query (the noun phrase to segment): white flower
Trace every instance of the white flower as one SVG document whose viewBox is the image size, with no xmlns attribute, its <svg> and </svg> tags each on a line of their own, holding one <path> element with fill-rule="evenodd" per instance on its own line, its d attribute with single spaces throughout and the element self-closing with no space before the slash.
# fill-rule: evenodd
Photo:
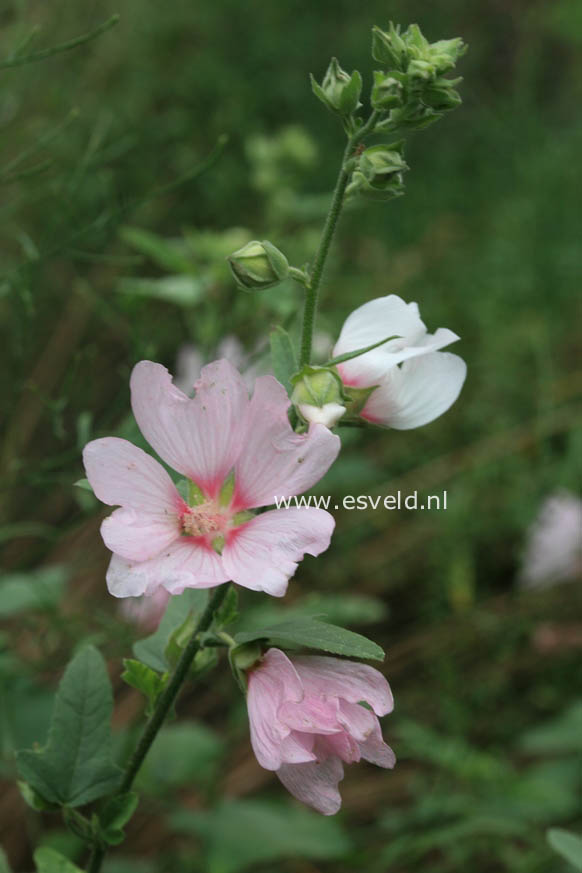
<svg viewBox="0 0 582 873">
<path fill-rule="evenodd" d="M 368 302 L 351 313 L 345 322 L 333 352 L 334 357 L 369 346 L 389 336 L 396 337 L 373 350 L 338 365 L 338 370 L 345 385 L 360 388 L 376 386 L 362 409 L 362 417 L 379 425 L 404 430 L 424 425 L 444 413 L 457 399 L 466 376 L 466 364 L 459 356 L 439 350 L 460 338 L 447 328 L 440 328 L 433 334 L 429 334 L 422 320 L 416 303 L 406 303 L 396 295 L 389 295 Z"/>
<path fill-rule="evenodd" d="M 556 582 L 574 578 L 582 572 L 582 501 L 574 495 L 564 490 L 555 493 L 544 500 L 536 518 L 528 532 L 522 567 L 519 579 L 520 586 L 526 588 L 547 587 Z"/>
</svg>

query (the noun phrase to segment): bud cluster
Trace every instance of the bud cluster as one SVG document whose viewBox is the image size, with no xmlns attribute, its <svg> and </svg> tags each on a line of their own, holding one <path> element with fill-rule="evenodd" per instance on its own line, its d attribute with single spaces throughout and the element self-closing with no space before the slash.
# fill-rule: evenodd
<svg viewBox="0 0 582 873">
<path fill-rule="evenodd" d="M 385 69 L 375 72 L 371 98 L 373 108 L 383 113 L 387 113 L 387 117 L 377 126 L 376 130 L 401 128 L 420 129 L 441 118 L 444 113 L 457 107 L 462 101 L 455 87 L 461 82 L 462 78 L 450 79 L 444 78 L 444 74 L 453 69 L 457 61 L 465 52 L 467 47 L 460 38 L 445 40 L 429 43 L 415 24 L 409 26 L 402 34 L 399 27 L 390 23 L 388 31 L 383 31 L 378 26 L 373 26 L 372 55 Z"/>
</svg>

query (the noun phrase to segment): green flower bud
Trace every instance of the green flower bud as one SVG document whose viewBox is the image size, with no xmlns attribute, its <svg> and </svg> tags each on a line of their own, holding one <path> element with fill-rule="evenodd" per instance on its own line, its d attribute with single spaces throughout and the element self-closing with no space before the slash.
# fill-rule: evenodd
<svg viewBox="0 0 582 873">
<path fill-rule="evenodd" d="M 291 400 L 304 420 L 322 423 L 329 427 L 333 427 L 345 412 L 343 387 L 342 382 L 336 370 L 324 367 L 314 367 L 307 365 L 291 379 L 294 388 L 291 396 Z"/>
<path fill-rule="evenodd" d="M 398 24 L 395 28 L 392 22 L 390 22 L 388 32 L 383 31 L 375 25 L 372 29 L 372 54 L 373 58 L 387 68 L 392 68 L 405 72 L 408 58 L 406 43 L 400 34 L 400 28 Z"/>
<path fill-rule="evenodd" d="M 289 272 L 289 264 L 283 253 L 267 240 L 260 242 L 255 240 L 248 243 L 227 258 L 233 276 L 238 286 L 244 290 L 250 290 L 265 289 L 277 285 L 287 277 Z"/>
<path fill-rule="evenodd" d="M 332 58 L 321 85 L 317 83 L 313 76 L 310 77 L 313 93 L 332 111 L 346 117 L 351 116 L 361 104 L 359 100 L 362 88 L 362 79 L 359 72 L 355 71 L 350 75 L 341 68 L 337 59 Z"/>
<path fill-rule="evenodd" d="M 461 97 L 454 87 L 462 81 L 461 77 L 454 79 L 450 79 L 438 78 L 423 90 L 422 101 L 437 112 L 441 113 L 452 110 L 458 107 L 462 102 Z"/>
<path fill-rule="evenodd" d="M 406 78 L 401 74 L 386 74 L 381 71 L 374 71 L 374 83 L 371 94 L 371 103 L 373 108 L 378 110 L 385 111 L 402 105 L 404 89 L 402 79 Z"/>
<path fill-rule="evenodd" d="M 384 200 L 391 199 L 404 193 L 402 174 L 409 168 L 402 156 L 403 142 L 387 145 L 376 145 L 365 150 L 360 156 L 358 169 L 353 173 L 351 182 L 347 190 L 347 194 L 358 193 L 371 199 Z"/>
</svg>

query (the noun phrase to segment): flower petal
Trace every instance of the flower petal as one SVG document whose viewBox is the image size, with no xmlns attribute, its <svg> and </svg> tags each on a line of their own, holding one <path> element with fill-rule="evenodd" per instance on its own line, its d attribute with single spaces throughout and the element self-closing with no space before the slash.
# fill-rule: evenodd
<svg viewBox="0 0 582 873">
<path fill-rule="evenodd" d="M 292 663 L 280 649 L 271 648 L 266 653 L 260 663 L 248 672 L 248 684 L 247 703 L 250 727 L 251 742 L 256 758 L 261 766 L 269 770 L 277 770 L 283 761 L 281 745 L 283 741 L 290 733 L 290 729 L 278 720 L 277 712 L 284 700 L 299 701 L 303 696 L 303 688 Z M 288 748 L 287 753 L 294 754 Z"/>
<path fill-rule="evenodd" d="M 235 491 L 234 502 L 237 508 L 248 508 L 274 504 L 276 496 L 292 496 L 306 491 L 325 474 L 337 456 L 341 441 L 322 424 L 312 424 L 307 434 L 296 434 L 291 427 L 287 415 L 289 400 L 283 386 L 270 376 L 264 376 L 257 379 L 253 396 L 248 409 L 243 446 L 235 468 Z"/>
<path fill-rule="evenodd" d="M 465 379 L 467 368 L 465 362 L 458 356 L 450 353 L 437 352 L 404 362 L 401 366 L 393 368 L 387 373 L 377 389 L 371 394 L 362 412 L 363 417 L 375 423 L 401 430 L 405 430 L 421 426 L 435 419 L 445 412 L 457 399 Z"/>
<path fill-rule="evenodd" d="M 284 764 L 277 771 L 277 776 L 290 793 L 302 802 L 312 807 L 324 815 L 332 815 L 338 812 L 341 806 L 341 797 L 337 786 L 344 774 L 342 761 L 337 757 L 331 756 L 322 762 L 291 764 Z"/>
<path fill-rule="evenodd" d="M 360 387 L 369 387 L 379 382 L 390 368 L 408 359 L 435 351 L 459 339 L 457 335 L 445 328 L 440 328 L 433 334 L 427 334 L 426 327 L 420 317 L 417 303 L 407 304 L 395 294 L 368 302 L 353 312 L 346 321 L 333 352 L 335 356 L 365 347 L 393 335 L 398 337 L 367 353 L 340 364 L 338 369 L 345 384 Z"/>
<path fill-rule="evenodd" d="M 130 561 L 114 554 L 107 573 L 106 579 L 109 591 L 113 596 L 120 597 L 137 596 L 143 594 L 151 594 L 161 586 L 171 594 L 179 594 L 186 588 L 201 588 L 214 587 L 227 581 L 229 577 L 224 571 L 220 556 L 202 540 L 180 537 L 155 557 L 144 561 Z"/>
<path fill-rule="evenodd" d="M 154 557 L 173 542 L 179 539 L 180 534 L 176 515 L 168 516 L 161 514 L 141 513 L 134 510 L 121 508 L 117 510 L 102 522 L 101 533 L 106 546 L 113 552 L 126 559 L 134 561 L 144 561 Z"/>
<path fill-rule="evenodd" d="M 311 696 L 336 696 L 345 700 L 349 703 L 357 703 L 363 701 L 369 704 L 378 715 L 385 715 L 393 710 L 393 699 L 388 682 L 379 671 L 365 664 L 324 656 L 293 656 L 292 661 L 304 686 L 306 695 Z"/>
<path fill-rule="evenodd" d="M 396 761 L 396 757 L 393 751 L 384 741 L 382 737 L 380 726 L 378 724 L 378 729 L 364 741 L 359 743 L 360 754 L 363 759 L 378 766 L 390 769 L 394 768 Z"/>
<path fill-rule="evenodd" d="M 274 596 L 284 596 L 290 578 L 295 573 L 298 563 L 306 553 L 315 557 L 328 548 L 335 523 L 333 517 L 324 510 L 308 507 L 272 510 L 259 515 L 229 533 L 222 555 L 224 569 L 235 583 L 247 588 L 268 593 Z"/>
<path fill-rule="evenodd" d="M 318 697 L 306 697 L 299 702 L 287 701 L 283 702 L 277 711 L 277 719 L 294 731 L 323 735 L 337 733 L 342 731 L 342 726 L 338 720 L 338 700 L 328 700 Z"/>
<path fill-rule="evenodd" d="M 379 724 L 377 716 L 371 711 L 358 703 L 350 703 L 343 699 L 341 699 L 339 707 L 340 712 L 339 719 L 342 725 L 357 742 L 363 742 L 379 728 Z"/>
<path fill-rule="evenodd" d="M 191 479 L 210 497 L 216 496 L 226 476 L 233 466 L 241 447 L 241 429 L 248 404 L 248 393 L 241 376 L 228 361 L 220 360 L 204 367 L 196 386 L 196 395 L 192 400 L 173 385 L 169 372 L 160 364 L 144 361 L 137 364 L 131 375 L 132 408 L 138 424 L 144 436 L 160 457 L 174 469 Z"/>
<path fill-rule="evenodd" d="M 87 477 L 96 496 L 104 503 L 141 511 L 173 515 L 179 512 L 182 501 L 169 475 L 157 461 L 141 449 L 121 438 L 108 437 L 88 442 L 83 451 L 83 459 Z"/>
</svg>

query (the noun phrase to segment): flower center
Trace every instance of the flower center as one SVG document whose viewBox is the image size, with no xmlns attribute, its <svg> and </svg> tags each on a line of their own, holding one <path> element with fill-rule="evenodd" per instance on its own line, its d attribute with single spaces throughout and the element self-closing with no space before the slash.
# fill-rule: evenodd
<svg viewBox="0 0 582 873">
<path fill-rule="evenodd" d="M 181 516 L 182 531 L 185 535 L 197 537 L 219 532 L 223 530 L 225 522 L 224 516 L 217 510 L 214 504 L 209 502 L 198 505 L 186 507 Z"/>
</svg>

